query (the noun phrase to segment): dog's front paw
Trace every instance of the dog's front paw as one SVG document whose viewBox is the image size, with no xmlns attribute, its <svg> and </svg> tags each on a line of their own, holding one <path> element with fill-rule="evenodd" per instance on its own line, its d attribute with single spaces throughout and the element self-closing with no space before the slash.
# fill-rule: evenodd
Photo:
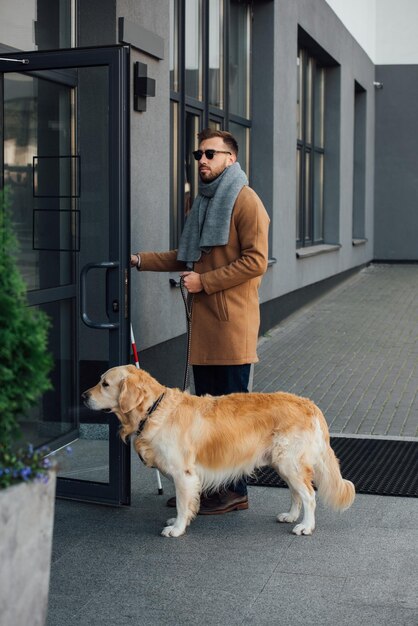
<svg viewBox="0 0 418 626">
<path fill-rule="evenodd" d="M 293 528 L 292 533 L 299 536 L 302 535 L 312 535 L 314 528 L 306 525 L 302 523 L 298 524 Z"/>
<path fill-rule="evenodd" d="M 184 534 L 186 530 L 179 529 L 172 525 L 168 526 L 166 526 L 161 533 L 162 536 L 167 537 L 178 537 Z"/>
<path fill-rule="evenodd" d="M 286 513 L 284 513 L 277 515 L 277 522 L 284 523 L 291 523 L 296 521 L 298 517 L 298 515 L 295 516 L 290 514 L 290 512 Z"/>
</svg>

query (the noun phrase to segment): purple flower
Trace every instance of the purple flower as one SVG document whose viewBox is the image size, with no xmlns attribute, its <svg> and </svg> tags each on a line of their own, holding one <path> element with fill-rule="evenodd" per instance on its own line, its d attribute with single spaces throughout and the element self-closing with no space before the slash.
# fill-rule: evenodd
<svg viewBox="0 0 418 626">
<path fill-rule="evenodd" d="M 21 476 L 24 481 L 28 481 L 29 478 L 32 472 L 31 468 L 30 467 L 26 467 L 21 470 Z"/>
</svg>

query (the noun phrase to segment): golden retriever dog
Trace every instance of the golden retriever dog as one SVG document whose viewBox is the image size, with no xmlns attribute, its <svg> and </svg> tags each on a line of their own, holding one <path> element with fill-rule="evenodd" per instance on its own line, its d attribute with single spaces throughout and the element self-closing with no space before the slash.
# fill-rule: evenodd
<svg viewBox="0 0 418 626">
<path fill-rule="evenodd" d="M 93 410 L 104 410 L 115 413 L 121 424 L 120 435 L 125 440 L 131 435 L 136 435 L 134 447 L 147 466 L 155 467 L 173 479 L 176 495 L 177 517 L 168 520 L 161 534 L 166 537 L 177 537 L 185 533 L 186 529 L 198 512 L 201 492 L 206 492 L 220 488 L 231 481 L 253 473 L 256 468 L 267 465 L 272 466 L 289 486 L 291 498 L 290 510 L 277 516 L 277 522 L 297 522 L 303 506 L 303 519 L 292 528 L 295 535 L 311 535 L 315 526 L 315 494 L 313 483 L 326 504 L 337 510 L 349 508 L 355 498 L 355 488 L 351 482 L 342 478 L 338 461 L 331 447 L 327 424 L 321 411 L 312 401 L 287 393 L 235 393 L 218 397 L 208 396 L 198 397 L 177 389 L 165 387 L 146 372 L 131 365 L 112 368 L 103 374 L 98 384 L 81 395 L 87 407 Z"/>
</svg>

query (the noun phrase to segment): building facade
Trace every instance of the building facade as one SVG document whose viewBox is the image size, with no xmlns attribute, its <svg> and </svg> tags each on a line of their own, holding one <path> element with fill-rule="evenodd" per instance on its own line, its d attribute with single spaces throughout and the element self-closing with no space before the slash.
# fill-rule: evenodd
<svg viewBox="0 0 418 626">
<path fill-rule="evenodd" d="M 6 185 L 20 243 L 20 263 L 28 288 L 28 304 L 46 309 L 52 320 L 51 347 L 56 363 L 53 378 L 55 389 L 24 422 L 29 437 L 56 447 L 77 439 L 80 458 L 95 447 L 96 469 L 81 469 L 74 480 L 74 467 L 62 469 L 60 485 L 62 496 L 112 502 L 129 502 L 129 453 L 116 438 L 117 420 L 85 410 L 78 400 L 81 391 L 92 384 L 106 368 L 130 360 L 130 323 L 134 329 L 141 365 L 167 385 L 181 385 L 184 370 L 186 320 L 176 275 L 129 272 L 129 251 L 175 248 L 197 187 L 196 163 L 191 158 L 199 130 L 208 126 L 229 130 L 239 139 L 239 161 L 271 217 L 269 264 L 260 292 L 263 333 L 287 315 L 372 260 L 416 260 L 415 228 L 416 148 L 411 140 L 415 126 L 413 88 L 418 65 L 378 65 L 364 49 L 374 48 L 379 37 L 361 45 L 338 17 L 338 1 L 310 0 L 3 0 L 0 9 L 2 140 L 2 185 Z M 394 123 L 399 107 L 405 113 Z"/>
</svg>

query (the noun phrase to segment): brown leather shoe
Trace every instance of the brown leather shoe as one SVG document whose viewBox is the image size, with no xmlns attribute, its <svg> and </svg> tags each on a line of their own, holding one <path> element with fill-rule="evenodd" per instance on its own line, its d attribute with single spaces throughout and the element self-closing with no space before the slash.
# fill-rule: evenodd
<svg viewBox="0 0 418 626">
<path fill-rule="evenodd" d="M 207 496 L 201 495 L 200 508 L 198 514 L 205 515 L 213 515 L 226 513 L 235 510 L 245 510 L 249 507 L 247 495 L 238 494 L 230 490 L 226 492 L 211 494 Z M 172 508 L 176 508 L 176 497 L 174 496 L 167 500 L 166 506 Z"/>
<path fill-rule="evenodd" d="M 248 496 L 246 495 L 239 494 L 228 489 L 227 491 L 213 494 L 207 497 L 201 498 L 201 505 L 198 514 L 201 515 L 216 515 L 225 513 L 236 510 L 245 510 L 249 508 L 248 500 Z"/>
</svg>

